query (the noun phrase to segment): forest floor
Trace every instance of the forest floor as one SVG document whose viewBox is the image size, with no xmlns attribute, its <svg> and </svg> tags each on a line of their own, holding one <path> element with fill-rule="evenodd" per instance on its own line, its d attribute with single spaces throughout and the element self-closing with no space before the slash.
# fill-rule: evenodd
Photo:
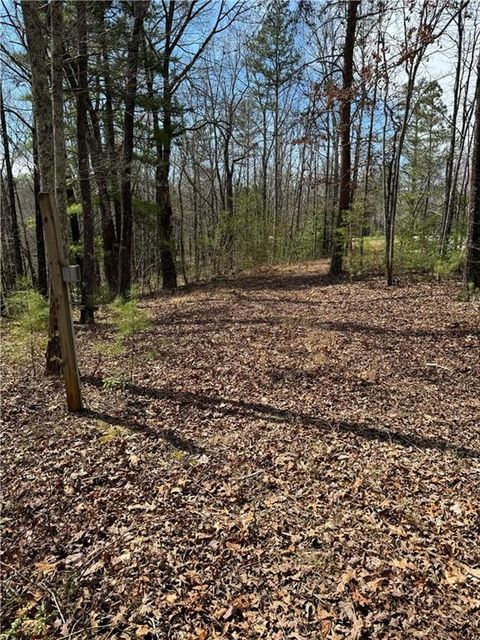
<svg viewBox="0 0 480 640">
<path fill-rule="evenodd" d="M 140 302 L 150 313 L 153 325 L 134 339 L 137 356 L 133 383 L 127 388 L 106 388 L 102 381 L 129 369 L 129 353 L 106 355 L 102 346 L 115 342 L 110 310 L 100 310 L 96 327 L 77 327 L 78 347 L 86 412 L 68 416 L 61 381 L 31 376 L 27 361 L 6 364 L 3 377 L 3 622 L 1 638 L 58 639 L 102 638 L 187 639 L 390 639 L 471 640 L 480 638 L 480 328 L 478 304 L 459 300 L 459 282 L 406 279 L 388 290 L 381 278 L 330 281 L 322 262 L 275 269 Z"/>
</svg>

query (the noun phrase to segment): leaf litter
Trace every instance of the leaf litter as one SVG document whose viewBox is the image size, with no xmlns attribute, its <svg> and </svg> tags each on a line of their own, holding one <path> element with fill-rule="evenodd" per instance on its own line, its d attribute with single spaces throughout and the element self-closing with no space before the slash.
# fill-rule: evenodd
<svg viewBox="0 0 480 640">
<path fill-rule="evenodd" d="M 380 278 L 330 281 L 321 262 L 229 279 L 172 296 L 140 300 L 154 322 L 138 338 L 138 348 L 156 352 L 137 367 L 132 386 L 115 389 L 102 389 L 102 380 L 129 363 L 118 353 L 99 357 L 95 346 L 115 339 L 107 310 L 95 328 L 77 328 L 86 411 L 80 415 L 65 414 L 61 380 L 32 378 L 26 365 L 14 362 L 3 367 L 3 402 L 2 631 L 6 638 L 283 639 L 472 639 L 480 637 L 480 403 L 479 310 L 457 297 L 458 283 L 410 279 L 388 290 Z"/>
</svg>

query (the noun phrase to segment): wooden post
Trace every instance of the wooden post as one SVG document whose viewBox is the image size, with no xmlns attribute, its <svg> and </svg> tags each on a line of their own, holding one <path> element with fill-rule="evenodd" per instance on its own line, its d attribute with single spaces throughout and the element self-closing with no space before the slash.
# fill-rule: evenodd
<svg viewBox="0 0 480 640">
<path fill-rule="evenodd" d="M 52 285 L 62 353 L 62 366 L 66 390 L 68 411 L 78 411 L 82 409 L 79 372 L 78 371 L 73 326 L 71 312 L 70 293 L 68 284 L 63 280 L 62 267 L 66 266 L 64 253 L 55 201 L 52 193 L 39 193 L 39 201 L 43 222 L 46 246 L 48 255 L 50 276 Z"/>
</svg>

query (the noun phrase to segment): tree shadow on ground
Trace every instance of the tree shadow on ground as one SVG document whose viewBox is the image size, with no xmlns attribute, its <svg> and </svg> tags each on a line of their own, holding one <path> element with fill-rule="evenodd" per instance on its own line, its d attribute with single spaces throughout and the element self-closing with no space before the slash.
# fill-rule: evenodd
<svg viewBox="0 0 480 640">
<path fill-rule="evenodd" d="M 286 305 L 290 304 L 307 306 L 312 307 L 319 307 L 326 304 L 329 307 L 344 306 L 344 296 L 340 296 L 338 300 L 331 300 L 325 301 L 321 298 L 310 300 L 305 300 L 292 297 L 264 297 L 255 295 L 254 297 L 248 298 L 249 302 L 258 303 L 264 303 L 268 305 L 272 305 L 279 304 Z M 378 303 L 389 303 L 396 304 L 397 302 L 427 299 L 431 299 L 431 294 L 420 294 L 408 293 L 400 295 L 391 295 L 389 290 L 386 289 L 386 295 L 382 297 L 365 298 L 360 305 L 357 299 L 355 301 L 355 311 L 365 309 L 371 310 L 372 305 Z"/>
<path fill-rule="evenodd" d="M 172 429 L 163 429 L 153 428 L 143 423 L 138 422 L 135 418 L 125 418 L 91 409 L 87 409 L 82 413 L 85 417 L 101 421 L 114 426 L 118 426 L 132 433 L 138 433 L 153 439 L 161 439 L 174 448 L 185 452 L 192 455 L 197 455 L 205 452 L 205 448 L 200 446 L 193 442 L 182 437 Z M 95 386 L 101 386 L 99 379 L 86 378 L 84 379 Z"/>
<path fill-rule="evenodd" d="M 200 409 L 209 409 L 213 407 L 216 411 L 225 415 L 235 415 L 256 419 L 262 419 L 278 423 L 298 423 L 316 428 L 322 431 L 340 432 L 358 436 L 365 439 L 393 443 L 406 447 L 414 447 L 424 450 L 433 450 L 452 453 L 463 458 L 469 458 L 480 459 L 480 451 L 450 443 L 440 438 L 426 437 L 415 434 L 409 434 L 365 423 L 329 420 L 322 419 L 302 412 L 283 410 L 268 404 L 233 400 L 216 396 L 211 396 L 199 393 L 180 391 L 167 388 L 154 388 L 136 385 L 130 385 L 128 389 L 129 393 L 140 396 L 156 399 L 166 399 L 183 405 L 190 406 Z M 157 430 L 147 427 L 148 431 L 156 434 Z"/>
<path fill-rule="evenodd" d="M 475 336 L 480 336 L 480 331 L 472 327 L 463 328 L 459 327 L 454 327 L 441 330 L 434 330 L 418 328 L 402 329 L 396 327 L 373 325 L 349 321 L 323 320 L 314 319 L 307 321 L 303 319 L 298 321 L 298 326 L 305 328 L 336 332 L 345 334 L 354 333 L 379 336 L 394 336 L 412 338 L 460 338 L 468 335 Z M 165 317 L 152 322 L 165 327 L 192 327 L 191 332 L 195 331 L 194 327 L 200 326 L 205 327 L 212 325 L 212 331 L 217 330 L 223 326 L 252 326 L 256 325 L 281 326 L 281 322 L 278 318 L 266 317 L 235 318 L 227 317 L 217 310 L 204 311 L 200 314 L 196 312 L 190 312 L 186 314 L 177 314 L 171 317 Z M 202 331 L 210 331 L 207 327 Z"/>
<path fill-rule="evenodd" d="M 327 274 L 320 273 L 316 274 L 300 274 L 272 274 L 249 276 L 241 276 L 229 282 L 234 289 L 247 291 L 266 290 L 270 290 L 291 291 L 308 288 L 316 288 L 333 286 L 350 280 L 347 276 L 338 276 L 334 277 Z"/>
<path fill-rule="evenodd" d="M 229 277 L 215 279 L 207 283 L 190 285 L 183 290 L 186 292 L 205 289 L 215 289 L 229 287 L 236 290 L 250 291 L 263 290 L 272 290 L 291 291 L 313 287 L 324 287 L 333 285 L 352 280 L 348 275 L 331 276 L 327 273 L 302 274 L 294 273 L 289 273 L 285 274 L 272 272 L 265 274 L 261 273 L 250 275 L 240 275 Z"/>
<path fill-rule="evenodd" d="M 480 331 L 470 327 L 469 328 L 453 327 L 449 329 L 441 330 L 417 329 L 399 329 L 395 327 L 372 325 L 354 322 L 328 321 L 315 321 L 314 326 L 328 330 L 344 333 L 358 333 L 378 335 L 384 335 L 386 334 L 407 337 L 430 337 L 434 338 L 443 337 L 462 337 L 468 335 L 480 335 Z"/>
</svg>

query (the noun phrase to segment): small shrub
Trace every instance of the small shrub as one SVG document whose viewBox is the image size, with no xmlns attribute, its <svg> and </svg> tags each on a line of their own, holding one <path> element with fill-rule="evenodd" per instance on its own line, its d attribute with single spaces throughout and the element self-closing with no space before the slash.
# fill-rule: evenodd
<svg viewBox="0 0 480 640">
<path fill-rule="evenodd" d="M 127 388 L 130 382 L 129 378 L 124 374 L 119 375 L 107 377 L 102 379 L 102 385 L 104 389 L 111 390 L 119 389 L 123 390 Z"/>
<path fill-rule="evenodd" d="M 33 600 L 18 610 L 17 616 L 10 626 L 0 632 L 0 640 L 25 640 L 30 639 L 43 640 L 48 638 L 50 629 L 49 622 L 50 617 L 42 603 L 36 611 L 37 603 Z"/>
<path fill-rule="evenodd" d="M 39 345 L 39 338 L 42 334 L 46 334 L 48 326 L 48 303 L 40 294 L 32 289 L 27 288 L 16 292 L 9 297 L 7 303 L 8 310 L 10 315 L 14 320 L 14 324 L 11 336 L 13 342 L 26 345 L 30 357 L 33 374 L 36 375 L 36 356 Z"/>
<path fill-rule="evenodd" d="M 444 278 L 462 273 L 464 265 L 464 256 L 461 250 L 450 252 L 452 253 L 444 259 L 437 261 L 434 268 L 435 275 L 439 278 Z"/>
<path fill-rule="evenodd" d="M 480 303 L 480 289 L 475 286 L 473 282 L 468 282 L 461 290 L 458 295 L 458 300 L 464 302 L 472 302 L 476 308 L 478 303 Z"/>
<path fill-rule="evenodd" d="M 118 342 L 128 354 L 129 362 L 129 380 L 132 384 L 137 354 L 137 337 L 139 333 L 147 329 L 151 323 L 148 312 L 140 308 L 135 297 L 132 297 L 129 301 L 123 301 L 120 299 L 116 299 L 113 305 L 113 320 L 118 333 Z"/>
</svg>

